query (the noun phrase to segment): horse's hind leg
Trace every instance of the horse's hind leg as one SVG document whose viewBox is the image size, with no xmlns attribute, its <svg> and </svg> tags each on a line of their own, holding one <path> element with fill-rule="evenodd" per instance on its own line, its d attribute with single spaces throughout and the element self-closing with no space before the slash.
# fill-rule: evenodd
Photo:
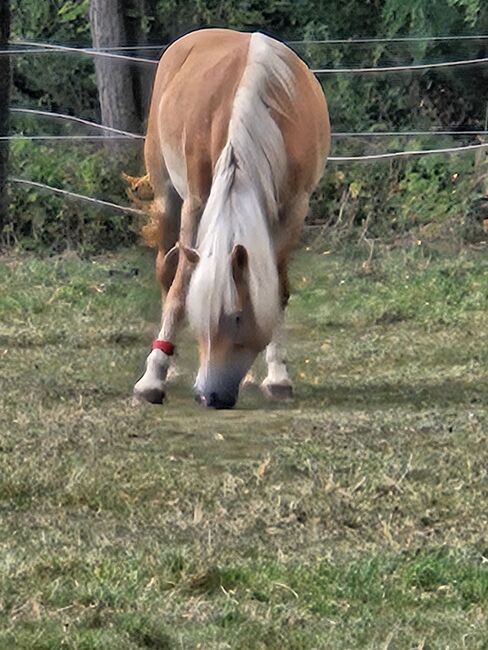
<svg viewBox="0 0 488 650">
<path fill-rule="evenodd" d="M 143 232 L 146 242 L 150 245 L 157 247 L 156 266 L 156 277 L 164 292 L 168 292 L 175 276 L 177 264 L 177 256 L 167 255 L 178 241 L 180 226 L 180 218 L 182 201 L 175 189 L 168 181 L 163 193 L 155 196 L 154 204 L 151 210 L 150 223 L 145 227 Z"/>
<path fill-rule="evenodd" d="M 281 253 L 278 270 L 280 280 L 281 302 L 283 314 L 287 305 L 290 293 L 288 275 L 288 254 L 297 244 L 308 209 L 309 201 L 309 195 L 304 192 L 297 196 L 292 204 L 287 206 L 281 218 L 281 225 L 282 239 L 278 241 L 278 249 Z M 292 383 L 288 374 L 286 363 L 286 352 L 283 342 L 284 336 L 282 323 L 274 333 L 272 340 L 266 348 L 266 360 L 268 371 L 267 375 L 261 386 L 263 392 L 269 399 L 289 399 L 293 397 L 293 390 Z"/>
<path fill-rule="evenodd" d="M 272 340 L 267 346 L 265 355 L 267 367 L 267 375 L 261 385 L 261 388 L 265 396 L 269 399 L 277 400 L 290 399 L 293 397 L 293 390 L 292 383 L 288 374 L 286 362 L 286 351 L 283 342 L 283 327 L 281 324 L 274 332 Z"/>
</svg>

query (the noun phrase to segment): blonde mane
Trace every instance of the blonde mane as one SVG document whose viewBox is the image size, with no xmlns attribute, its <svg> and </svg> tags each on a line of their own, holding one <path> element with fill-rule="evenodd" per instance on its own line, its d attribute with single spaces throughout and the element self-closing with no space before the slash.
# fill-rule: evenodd
<svg viewBox="0 0 488 650">
<path fill-rule="evenodd" d="M 252 34 L 245 70 L 235 96 L 226 144 L 221 153 L 214 170 L 211 192 L 200 222 L 196 245 L 200 255 L 200 261 L 193 274 L 188 293 L 187 308 L 190 324 L 200 334 L 208 336 L 217 328 L 220 316 L 234 312 L 236 308 L 236 295 L 231 269 L 231 252 L 236 243 L 245 246 L 249 257 L 249 290 L 257 323 L 262 331 L 271 334 L 280 318 L 281 310 L 276 255 L 271 231 L 277 221 L 280 200 L 279 190 L 286 172 L 287 158 L 283 136 L 270 111 L 278 107 L 271 87 L 277 87 L 292 95 L 293 75 L 285 59 L 287 51 L 282 44 L 261 34 Z"/>
</svg>

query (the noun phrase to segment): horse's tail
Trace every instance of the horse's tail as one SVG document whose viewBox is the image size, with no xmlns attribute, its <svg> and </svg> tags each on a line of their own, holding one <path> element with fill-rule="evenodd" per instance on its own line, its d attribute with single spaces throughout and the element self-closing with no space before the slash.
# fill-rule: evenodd
<svg viewBox="0 0 488 650">
<path fill-rule="evenodd" d="M 234 105 L 229 126 L 229 139 L 235 152 L 239 171 L 260 192 L 260 200 L 265 208 L 268 221 L 273 222 L 277 217 L 281 189 L 283 185 L 288 163 L 287 154 L 282 133 L 273 116 L 281 111 L 278 98 L 279 94 L 292 95 L 295 80 L 286 59 L 289 50 L 281 42 L 259 33 L 253 33 L 250 40 L 247 63 L 234 99 Z"/>
<path fill-rule="evenodd" d="M 161 217 L 161 213 L 154 201 L 143 207 L 143 209 L 146 213 L 147 217 L 146 223 L 142 227 L 141 233 L 144 242 L 147 246 L 157 248 L 163 248 L 164 236 L 164 229 Z"/>
<path fill-rule="evenodd" d="M 155 204 L 154 197 L 154 190 L 150 182 L 148 174 L 141 177 L 137 177 L 122 173 L 122 178 L 127 185 L 127 194 L 132 204 L 146 214 L 146 222 L 142 226 L 141 232 L 144 243 L 148 246 L 153 247 L 157 247 L 163 239 L 163 231 L 159 213 Z"/>
</svg>

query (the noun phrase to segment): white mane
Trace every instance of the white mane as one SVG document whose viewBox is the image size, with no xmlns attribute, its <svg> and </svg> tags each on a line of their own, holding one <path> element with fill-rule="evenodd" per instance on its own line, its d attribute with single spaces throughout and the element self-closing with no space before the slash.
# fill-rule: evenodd
<svg viewBox="0 0 488 650">
<path fill-rule="evenodd" d="M 187 305 L 190 323 L 197 331 L 208 336 L 216 327 L 221 314 L 235 311 L 236 298 L 229 257 L 235 244 L 241 244 L 247 248 L 249 259 L 249 289 L 258 326 L 270 335 L 279 320 L 281 311 L 276 256 L 270 230 L 278 218 L 279 190 L 286 171 L 287 159 L 282 133 L 270 114 L 270 108 L 277 106 L 275 97 L 269 91 L 270 82 L 291 94 L 293 75 L 285 60 L 286 51 L 283 44 L 256 32 L 251 36 L 246 67 L 234 100 L 227 141 L 215 166 L 211 192 L 200 223 L 196 245 L 201 258 L 193 274 L 188 294 Z"/>
</svg>

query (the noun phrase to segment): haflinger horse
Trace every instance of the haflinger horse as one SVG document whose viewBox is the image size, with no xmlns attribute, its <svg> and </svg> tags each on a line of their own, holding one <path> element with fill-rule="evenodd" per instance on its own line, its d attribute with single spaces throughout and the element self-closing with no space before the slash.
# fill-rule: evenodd
<svg viewBox="0 0 488 650">
<path fill-rule="evenodd" d="M 165 382 L 178 330 L 186 314 L 198 340 L 200 365 L 194 388 L 196 399 L 205 406 L 220 408 L 234 407 L 242 381 L 259 353 L 266 348 L 267 376 L 261 387 L 269 397 L 290 397 L 292 390 L 281 341 L 283 312 L 289 297 L 287 269 L 290 254 L 297 244 L 312 193 L 321 178 L 330 146 L 330 130 L 327 106 L 321 86 L 305 63 L 283 43 L 260 33 L 243 33 L 222 29 L 206 29 L 190 33 L 169 46 L 160 60 L 153 90 L 145 147 L 145 163 L 154 194 L 152 221 L 146 229 L 147 241 L 157 247 L 156 274 L 165 295 L 160 332 L 146 361 L 145 372 L 134 388 L 135 401 L 163 402 Z"/>
</svg>

